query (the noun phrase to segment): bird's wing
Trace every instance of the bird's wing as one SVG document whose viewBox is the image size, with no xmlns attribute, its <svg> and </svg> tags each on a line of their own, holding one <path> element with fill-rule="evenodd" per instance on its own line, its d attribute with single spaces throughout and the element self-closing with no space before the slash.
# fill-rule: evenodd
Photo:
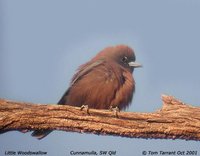
<svg viewBox="0 0 200 156">
<path fill-rule="evenodd" d="M 74 75 L 70 84 L 70 86 L 63 95 L 61 99 L 59 100 L 58 104 L 62 104 L 61 105 L 66 103 L 67 101 L 67 96 L 72 86 L 80 79 L 81 79 L 81 77 L 85 75 L 89 72 L 95 67 L 103 63 L 105 61 L 103 60 L 98 60 L 94 62 L 89 62 L 80 66 L 76 74 Z"/>
<path fill-rule="evenodd" d="M 120 87 L 120 83 L 123 83 L 124 79 L 120 76 L 123 74 L 119 73 L 117 74 L 110 63 L 104 61 L 102 62 L 101 62 L 89 64 L 87 66 L 83 66 L 75 76 L 72 81 L 72 84 L 67 93 L 63 96 L 61 102 L 59 103 L 67 104 L 75 106 L 88 105 L 90 109 L 91 108 L 102 109 L 108 109 L 117 91 Z"/>
<path fill-rule="evenodd" d="M 90 63 L 85 64 L 81 66 L 80 67 L 78 71 L 74 76 L 72 79 L 71 86 L 75 83 L 76 83 L 76 81 L 82 77 L 82 76 L 86 74 L 90 71 L 95 67 L 103 63 L 105 61 L 103 60 L 100 60 Z"/>
</svg>

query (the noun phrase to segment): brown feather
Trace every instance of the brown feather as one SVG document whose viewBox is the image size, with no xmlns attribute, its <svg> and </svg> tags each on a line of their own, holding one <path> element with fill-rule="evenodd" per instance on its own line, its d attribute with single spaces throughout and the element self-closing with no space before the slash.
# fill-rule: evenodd
<svg viewBox="0 0 200 156">
<path fill-rule="evenodd" d="M 88 105 L 89 108 L 102 109 L 109 109 L 111 105 L 113 107 L 118 107 L 120 110 L 128 107 L 132 100 L 133 94 L 135 90 L 135 82 L 133 78 L 132 73 L 135 67 L 130 66 L 128 61 L 135 62 L 135 56 L 133 50 L 127 46 L 123 45 L 118 45 L 120 46 L 110 47 L 106 48 L 100 52 L 92 59 L 88 62 L 80 66 L 77 72 L 73 77 L 69 88 L 64 94 L 58 104 L 65 105 L 65 104 L 69 105 L 76 106 Z M 49 134 L 52 130 L 44 131 L 37 130 L 31 134 L 39 139 L 44 137 Z"/>
</svg>

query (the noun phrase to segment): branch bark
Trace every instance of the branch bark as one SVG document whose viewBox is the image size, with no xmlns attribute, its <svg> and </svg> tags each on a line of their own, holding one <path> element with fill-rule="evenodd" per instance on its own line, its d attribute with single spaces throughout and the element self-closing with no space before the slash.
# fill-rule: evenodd
<svg viewBox="0 0 200 156">
<path fill-rule="evenodd" d="M 68 131 L 84 133 L 90 133 L 104 135 L 113 135 L 125 137 L 142 138 L 152 138 L 175 139 L 200 140 L 200 108 L 187 105 L 171 96 L 162 95 L 163 106 L 162 109 L 152 113 L 118 112 L 118 119 L 114 114 L 114 113 L 107 110 L 100 110 L 90 109 L 90 115 L 85 111 L 80 111 L 80 108 L 71 106 L 34 104 L 28 103 L 18 102 L 2 99 L 0 99 L 0 134 L 12 130 L 20 130 L 27 129 L 31 130 L 42 129 L 46 129 Z"/>
</svg>

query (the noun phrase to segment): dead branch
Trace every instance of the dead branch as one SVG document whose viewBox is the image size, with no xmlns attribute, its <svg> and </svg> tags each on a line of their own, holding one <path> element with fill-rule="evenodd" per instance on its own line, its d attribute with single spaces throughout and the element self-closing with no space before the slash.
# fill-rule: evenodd
<svg viewBox="0 0 200 156">
<path fill-rule="evenodd" d="M 86 111 L 80 111 L 80 108 L 70 106 L 34 104 L 29 103 L 17 102 L 8 100 L 0 99 L 0 133 L 6 132 L 12 130 L 20 130 L 27 129 L 31 130 L 42 129 L 47 129 L 67 131 L 78 132 L 90 133 L 104 135 L 113 135 L 125 137 L 144 138 L 155 138 L 196 140 L 200 140 L 200 107 L 193 107 L 185 104 L 171 96 L 162 95 L 163 104 L 163 108 L 160 110 L 153 113 L 144 113 L 122 112 L 118 113 L 118 119 L 114 114 L 114 113 L 107 110 L 100 110 L 90 109 L 90 114 L 87 114 Z"/>
</svg>

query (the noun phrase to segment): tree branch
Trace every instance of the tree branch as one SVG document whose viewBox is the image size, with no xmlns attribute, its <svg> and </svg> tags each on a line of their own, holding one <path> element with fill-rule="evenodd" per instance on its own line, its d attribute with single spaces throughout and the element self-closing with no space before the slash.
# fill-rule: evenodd
<svg viewBox="0 0 200 156">
<path fill-rule="evenodd" d="M 157 111 L 153 113 L 144 113 L 122 112 L 118 112 L 118 119 L 114 114 L 114 113 L 107 110 L 100 110 L 90 109 L 90 115 L 87 114 L 86 111 L 80 111 L 81 108 L 64 105 L 66 106 L 58 105 L 47 105 L 18 102 L 0 99 L 0 134 L 12 130 L 20 130 L 27 129 L 31 130 L 42 129 L 47 129 L 67 131 L 90 133 L 104 135 L 113 135 L 125 137 L 144 138 L 155 138 L 196 140 L 200 140 L 200 108 L 187 105 L 176 99 L 173 97 L 164 95 L 162 96 L 163 104 L 162 109 Z"/>
</svg>

